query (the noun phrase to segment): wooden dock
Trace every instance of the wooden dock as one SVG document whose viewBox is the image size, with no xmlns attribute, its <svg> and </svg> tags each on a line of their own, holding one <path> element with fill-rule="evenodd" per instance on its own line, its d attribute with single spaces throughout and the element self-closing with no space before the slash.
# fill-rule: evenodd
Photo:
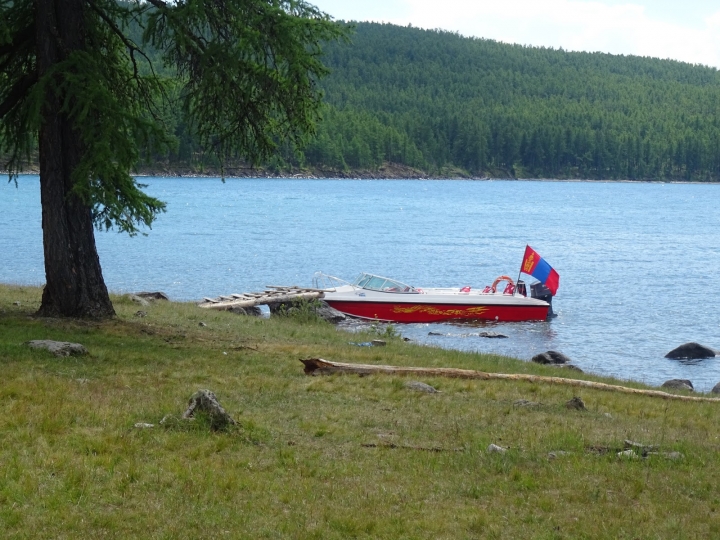
<svg viewBox="0 0 720 540">
<path fill-rule="evenodd" d="M 262 292 L 238 293 L 211 298 L 205 297 L 197 306 L 208 309 L 225 310 L 233 308 L 241 308 L 280 303 L 289 303 L 298 300 L 306 300 L 319 299 L 324 297 L 324 290 L 320 289 L 304 288 L 296 286 L 266 286 L 266 290 Z"/>
</svg>

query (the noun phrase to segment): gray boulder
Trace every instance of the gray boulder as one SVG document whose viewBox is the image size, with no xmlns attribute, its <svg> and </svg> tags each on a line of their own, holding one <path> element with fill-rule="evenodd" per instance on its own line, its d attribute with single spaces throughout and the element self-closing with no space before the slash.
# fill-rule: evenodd
<svg viewBox="0 0 720 540">
<path fill-rule="evenodd" d="M 333 308 L 328 304 L 324 301 L 320 301 L 320 306 L 316 309 L 317 315 L 326 321 L 331 323 L 336 324 L 343 321 L 347 319 L 346 315 L 337 310 Z"/>
<path fill-rule="evenodd" d="M 127 296 L 134 302 L 142 306 L 149 306 L 150 302 L 144 298 L 134 294 L 130 295 Z"/>
<path fill-rule="evenodd" d="M 675 389 L 679 390 L 694 391 L 693 383 L 689 380 L 676 379 L 672 379 L 665 382 L 661 385 L 662 388 Z"/>
<path fill-rule="evenodd" d="M 69 342 L 63 342 L 48 340 L 33 340 L 26 343 L 32 348 L 39 349 L 45 349 L 49 351 L 57 357 L 77 356 L 89 354 L 87 350 L 83 345 Z"/>
<path fill-rule="evenodd" d="M 135 293 L 135 297 L 136 296 L 149 300 L 160 300 L 169 301 L 169 297 L 164 293 L 159 291 L 155 292 L 146 292 L 144 291 L 142 292 Z"/>
<path fill-rule="evenodd" d="M 714 357 L 718 354 L 715 350 L 695 342 L 688 342 L 674 349 L 665 355 L 665 358 L 674 359 L 701 359 Z"/>
<path fill-rule="evenodd" d="M 566 364 L 571 362 L 570 358 L 559 352 L 550 350 L 546 352 L 538 354 L 532 357 L 532 362 L 543 364 Z"/>
<path fill-rule="evenodd" d="M 216 431 L 224 429 L 231 425 L 235 425 L 236 421 L 229 415 L 219 403 L 215 395 L 212 391 L 204 389 L 205 390 L 199 390 L 190 398 L 187 409 L 182 416 L 183 419 L 189 419 L 194 417 L 197 412 L 202 412 L 208 415 L 211 429 Z"/>
<path fill-rule="evenodd" d="M 720 382 L 716 384 L 711 391 L 711 393 L 718 394 L 720 394 Z"/>
</svg>

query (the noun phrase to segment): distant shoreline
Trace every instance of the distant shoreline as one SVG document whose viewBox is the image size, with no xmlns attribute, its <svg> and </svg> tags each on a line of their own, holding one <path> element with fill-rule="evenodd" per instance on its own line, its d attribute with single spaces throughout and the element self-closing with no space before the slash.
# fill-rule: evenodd
<svg viewBox="0 0 720 540">
<path fill-rule="evenodd" d="M 144 169 L 131 173 L 134 178 L 197 178 L 256 179 L 337 180 L 422 180 L 439 181 L 446 180 L 469 181 L 507 181 L 615 183 L 683 184 L 720 185 L 720 180 L 655 179 L 566 178 L 524 177 L 519 178 L 507 175 L 463 175 L 454 170 L 455 174 L 439 175 L 430 174 L 407 167 L 388 165 L 373 171 L 367 170 L 344 171 L 315 169 L 310 171 L 294 172 L 275 172 L 262 169 L 228 167 L 224 176 L 214 169 L 200 172 L 189 169 L 168 170 Z M 39 175 L 39 171 L 30 169 L 17 174 L 24 175 Z M 9 175 L 8 171 L 0 171 L 0 174 Z"/>
</svg>

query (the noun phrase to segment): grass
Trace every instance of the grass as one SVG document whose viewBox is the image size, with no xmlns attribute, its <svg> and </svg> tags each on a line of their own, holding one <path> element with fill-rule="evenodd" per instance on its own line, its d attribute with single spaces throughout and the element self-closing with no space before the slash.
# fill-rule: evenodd
<svg viewBox="0 0 720 540">
<path fill-rule="evenodd" d="M 157 302 L 143 309 L 122 296 L 113 299 L 119 317 L 104 323 L 33 318 L 41 294 L 37 288 L 0 286 L 0 528 L 3 538 L 544 538 L 710 538 L 720 536 L 719 445 L 720 404 L 672 402 L 654 398 L 529 383 L 423 378 L 442 392 L 427 395 L 406 389 L 403 379 L 384 376 L 305 377 L 299 358 L 316 357 L 352 362 L 465 368 L 501 372 L 558 375 L 557 369 L 497 356 L 447 351 L 405 343 L 390 332 L 387 347 L 354 347 L 348 342 L 370 340 L 378 334 L 352 336 L 308 317 L 260 319 L 202 310 L 191 304 Z M 211 389 L 239 425 L 224 432 L 212 432 L 204 421 L 179 421 L 190 396 L 201 387 Z M 58 358 L 23 344 L 32 338 L 82 342 L 90 352 L 89 356 Z M 617 457 L 625 439 L 660 445 L 660 452 L 682 452 L 681 460 L 659 455 L 637 459 Z M 567 410 L 563 403 L 580 394 L 588 411 Z M 561 375 L 617 383 L 608 379 L 564 371 Z M 509 448 L 504 454 L 486 452 L 491 442 Z M 542 404 L 533 408 L 515 405 L 521 398 Z M 139 421 L 155 424 L 153 429 L 134 428 Z M 138 308 L 148 312 L 146 318 L 135 317 Z M 569 452 L 552 459 L 549 452 Z"/>
</svg>

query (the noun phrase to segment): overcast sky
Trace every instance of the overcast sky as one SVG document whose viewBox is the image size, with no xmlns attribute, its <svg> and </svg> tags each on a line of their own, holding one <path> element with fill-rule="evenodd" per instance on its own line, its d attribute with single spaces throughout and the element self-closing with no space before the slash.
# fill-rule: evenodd
<svg viewBox="0 0 720 540">
<path fill-rule="evenodd" d="M 308 0 L 337 20 L 374 21 L 452 31 L 467 36 L 481 37 L 511 43 L 577 50 L 668 58 L 720 68 L 720 0 L 426 0 Z"/>
</svg>

